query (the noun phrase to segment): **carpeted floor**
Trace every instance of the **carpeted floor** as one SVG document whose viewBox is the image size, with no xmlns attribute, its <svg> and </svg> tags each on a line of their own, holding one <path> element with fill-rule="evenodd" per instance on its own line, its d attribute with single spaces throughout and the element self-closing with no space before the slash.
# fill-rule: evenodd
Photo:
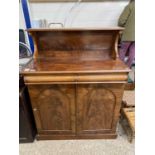
<svg viewBox="0 0 155 155">
<path fill-rule="evenodd" d="M 61 140 L 41 141 L 35 141 L 32 143 L 20 144 L 19 147 L 19 151 L 20 155 L 134 155 L 134 141 L 131 143 L 128 142 L 127 137 L 125 133 L 120 125 L 118 125 L 118 135 L 117 139 L 111 140 Z M 125 91 L 123 99 L 130 103 L 134 103 L 134 91 Z"/>
</svg>

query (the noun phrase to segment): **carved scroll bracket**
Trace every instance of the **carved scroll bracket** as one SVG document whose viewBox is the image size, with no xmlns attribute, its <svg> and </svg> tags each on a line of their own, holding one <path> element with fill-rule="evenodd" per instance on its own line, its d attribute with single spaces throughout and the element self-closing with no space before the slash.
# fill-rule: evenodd
<svg viewBox="0 0 155 155">
<path fill-rule="evenodd" d="M 34 46 L 34 51 L 33 58 L 37 58 L 38 56 L 38 52 L 37 39 L 36 33 L 27 32 L 30 34 L 28 35 L 31 35 L 33 40 Z"/>
</svg>

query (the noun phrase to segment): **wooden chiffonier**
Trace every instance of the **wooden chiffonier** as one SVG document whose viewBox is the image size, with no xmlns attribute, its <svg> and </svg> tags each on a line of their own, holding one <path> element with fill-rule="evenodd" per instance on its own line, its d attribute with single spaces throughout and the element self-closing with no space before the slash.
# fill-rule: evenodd
<svg viewBox="0 0 155 155">
<path fill-rule="evenodd" d="M 106 29 L 29 29 L 28 32 L 33 38 L 35 48 L 34 57 L 30 63 L 24 67 L 21 73 L 24 77 L 24 80 L 29 92 L 37 129 L 37 140 L 56 139 L 84 139 L 107 138 L 116 138 L 116 128 L 119 117 L 122 98 L 125 84 L 127 80 L 129 69 L 118 57 L 118 50 L 117 45 L 119 37 L 119 33 L 124 29 L 117 27 L 116 28 Z"/>
</svg>

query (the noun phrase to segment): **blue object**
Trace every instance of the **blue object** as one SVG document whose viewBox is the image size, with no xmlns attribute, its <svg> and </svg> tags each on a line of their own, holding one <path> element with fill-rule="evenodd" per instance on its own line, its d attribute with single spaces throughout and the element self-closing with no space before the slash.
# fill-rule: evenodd
<svg viewBox="0 0 155 155">
<path fill-rule="evenodd" d="M 28 28 L 26 29 L 31 28 L 31 22 L 28 8 L 28 4 L 27 0 L 21 0 L 22 7 L 24 15 L 25 22 L 26 24 L 26 28 Z M 32 52 L 34 53 L 34 46 L 33 42 L 32 37 L 28 34 L 29 41 Z"/>
</svg>

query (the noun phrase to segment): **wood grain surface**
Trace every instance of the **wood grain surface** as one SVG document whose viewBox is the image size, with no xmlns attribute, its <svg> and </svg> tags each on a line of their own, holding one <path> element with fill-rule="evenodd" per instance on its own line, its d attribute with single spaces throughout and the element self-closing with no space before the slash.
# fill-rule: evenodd
<svg viewBox="0 0 155 155">
<path fill-rule="evenodd" d="M 94 28 L 88 29 L 29 29 L 28 32 L 32 35 L 35 46 L 35 50 L 34 57 L 31 62 L 22 69 L 21 73 L 24 77 L 25 83 L 28 87 L 29 92 L 38 132 L 37 137 L 38 140 L 54 139 L 76 139 L 115 138 L 117 137 L 116 130 L 117 123 L 119 118 L 124 86 L 127 80 L 129 69 L 118 57 L 118 45 L 119 33 L 124 29 L 117 27 L 115 28 L 108 28 L 98 29 Z"/>
<path fill-rule="evenodd" d="M 75 97 L 74 86 L 72 85 L 41 85 L 33 86 L 33 85 L 28 87 L 29 89 L 33 110 L 37 125 L 38 131 L 40 133 L 47 132 L 60 134 L 58 133 L 74 133 L 75 131 L 75 110 L 74 103 Z"/>
<path fill-rule="evenodd" d="M 33 36 L 35 50 L 34 54 L 34 58 L 42 56 L 47 57 L 51 56 L 54 57 L 60 57 L 64 56 L 67 57 L 71 57 L 75 56 L 74 54 L 78 55 L 80 57 L 86 57 L 89 55 L 95 58 L 101 56 L 101 52 L 104 57 L 111 57 L 114 59 L 118 58 L 118 52 L 116 47 L 117 45 L 118 40 L 119 32 L 123 30 L 122 28 L 118 27 L 114 28 L 108 29 L 107 28 L 103 29 L 73 29 L 30 29 L 28 30 L 29 34 Z M 100 51 L 98 52 L 92 52 L 90 51 Z M 55 51 L 60 51 L 58 52 L 53 52 Z M 84 52 L 79 52 L 79 51 L 83 51 Z"/>
</svg>

